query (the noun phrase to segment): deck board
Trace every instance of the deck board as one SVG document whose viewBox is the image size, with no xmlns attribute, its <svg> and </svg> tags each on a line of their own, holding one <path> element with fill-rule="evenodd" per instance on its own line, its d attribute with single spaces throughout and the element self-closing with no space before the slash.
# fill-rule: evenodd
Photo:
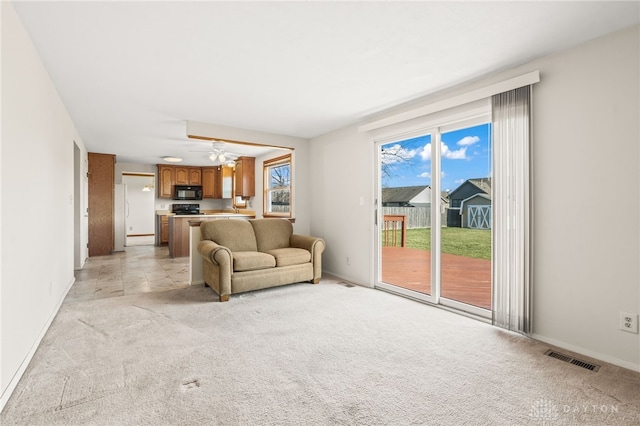
<svg viewBox="0 0 640 426">
<path fill-rule="evenodd" d="M 451 299 L 486 309 L 491 309 L 491 261 L 448 254 L 441 254 L 441 297 Z M 430 259 L 430 251 L 401 247 L 382 247 L 382 281 L 391 284 L 426 294 L 431 294 L 430 277 L 431 270 Z"/>
</svg>

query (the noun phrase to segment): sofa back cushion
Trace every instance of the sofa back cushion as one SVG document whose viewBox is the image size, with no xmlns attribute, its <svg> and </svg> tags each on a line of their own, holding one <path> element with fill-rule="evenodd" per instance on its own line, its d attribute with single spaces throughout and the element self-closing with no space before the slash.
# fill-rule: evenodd
<svg viewBox="0 0 640 426">
<path fill-rule="evenodd" d="M 257 246 L 256 239 L 252 225 L 247 220 L 231 219 L 216 219 L 202 222 L 200 227 L 202 240 L 211 240 L 222 246 L 226 247 L 233 252 L 246 251 L 257 251 Z"/>
<path fill-rule="evenodd" d="M 274 249 L 285 248 L 290 246 L 290 238 L 293 232 L 293 228 L 289 220 L 277 218 L 268 218 L 266 219 L 255 219 L 249 220 L 255 232 L 258 251 L 263 252 L 267 252 Z"/>
</svg>

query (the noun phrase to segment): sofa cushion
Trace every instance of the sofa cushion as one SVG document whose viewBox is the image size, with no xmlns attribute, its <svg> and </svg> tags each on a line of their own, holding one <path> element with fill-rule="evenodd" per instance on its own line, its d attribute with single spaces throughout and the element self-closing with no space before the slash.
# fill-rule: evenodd
<svg viewBox="0 0 640 426">
<path fill-rule="evenodd" d="M 274 257 L 278 267 L 308 263 L 311 261 L 311 254 L 308 250 L 297 248 L 282 248 L 278 249 L 271 250 L 267 253 Z"/>
<path fill-rule="evenodd" d="M 269 218 L 265 219 L 253 219 L 249 221 L 254 228 L 258 251 L 265 252 L 275 249 L 285 248 L 290 246 L 290 238 L 293 232 L 293 228 L 289 220 L 278 218 Z"/>
<path fill-rule="evenodd" d="M 203 221 L 200 226 L 201 236 L 202 240 L 211 240 L 227 248 L 233 252 L 250 251 L 257 251 L 257 244 L 253 228 L 249 222 L 245 220 L 225 219 L 215 219 L 211 220 Z"/>
<path fill-rule="evenodd" d="M 272 268 L 276 267 L 276 259 L 272 255 L 255 251 L 240 251 L 238 252 L 233 252 L 233 271 L 238 272 Z"/>
</svg>

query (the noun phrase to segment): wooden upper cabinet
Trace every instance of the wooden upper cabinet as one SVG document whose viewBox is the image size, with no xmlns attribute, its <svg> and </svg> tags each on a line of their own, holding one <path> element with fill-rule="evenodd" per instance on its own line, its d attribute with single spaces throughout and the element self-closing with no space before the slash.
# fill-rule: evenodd
<svg viewBox="0 0 640 426">
<path fill-rule="evenodd" d="M 198 167 L 182 166 L 164 165 L 158 164 L 158 198 L 173 198 L 174 186 L 177 185 L 202 185 L 202 168 Z"/>
<path fill-rule="evenodd" d="M 199 167 L 179 166 L 175 166 L 175 184 L 180 185 L 202 185 L 201 172 L 201 168 Z"/>
<path fill-rule="evenodd" d="M 188 174 L 189 185 L 202 185 L 202 169 L 199 167 L 189 167 Z"/>
<path fill-rule="evenodd" d="M 175 180 L 175 166 L 158 165 L 158 198 L 173 198 L 173 188 Z"/>
<path fill-rule="evenodd" d="M 177 185 L 189 185 L 189 167 L 185 167 L 177 166 L 179 167 L 175 167 L 175 179 L 174 183 Z"/>
<path fill-rule="evenodd" d="M 255 157 L 246 157 L 242 156 L 237 159 L 235 163 L 235 196 L 245 199 L 255 196 Z"/>
<path fill-rule="evenodd" d="M 201 175 L 203 191 L 203 198 L 210 198 L 217 199 L 222 198 L 221 189 L 221 184 L 219 166 L 213 167 L 203 167 Z"/>
</svg>

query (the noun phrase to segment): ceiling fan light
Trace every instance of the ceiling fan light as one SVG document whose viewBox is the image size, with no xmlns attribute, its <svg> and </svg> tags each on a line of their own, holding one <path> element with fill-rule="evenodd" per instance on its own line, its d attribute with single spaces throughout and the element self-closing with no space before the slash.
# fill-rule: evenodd
<svg viewBox="0 0 640 426">
<path fill-rule="evenodd" d="M 226 157 L 222 154 L 220 154 L 219 157 L 220 162 L 224 162 L 226 161 Z"/>
</svg>

